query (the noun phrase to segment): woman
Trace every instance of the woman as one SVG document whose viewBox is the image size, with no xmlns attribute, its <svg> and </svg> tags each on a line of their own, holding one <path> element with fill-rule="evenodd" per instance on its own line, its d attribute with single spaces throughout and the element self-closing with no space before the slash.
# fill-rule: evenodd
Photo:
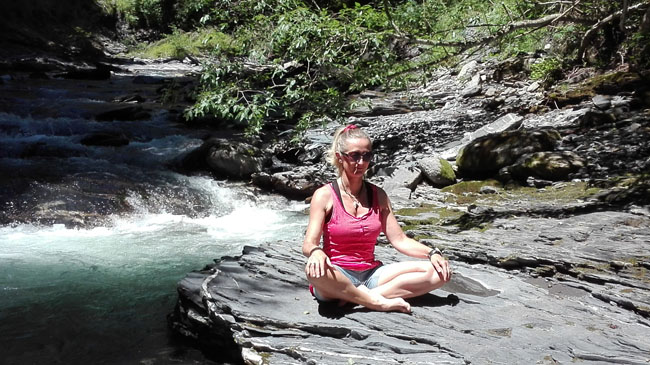
<svg viewBox="0 0 650 365">
<path fill-rule="evenodd" d="M 451 279 L 451 271 L 448 261 L 443 258 L 439 250 L 430 248 L 406 236 L 394 216 L 389 199 L 382 189 L 364 181 L 364 175 L 372 158 L 372 142 L 365 132 L 353 125 L 337 129 L 329 154 L 330 162 L 337 167 L 339 176 L 337 180 L 318 189 L 312 197 L 308 227 L 302 249 L 308 260 L 305 270 L 313 295 L 320 301 L 336 300 L 356 303 L 373 310 L 410 312 L 410 304 L 403 299 L 418 296 L 439 288 Z M 382 231 L 397 250 L 409 256 L 427 260 L 402 262 L 384 265 L 373 256 L 377 237 Z M 323 236 L 323 248 L 318 244 Z"/>
</svg>

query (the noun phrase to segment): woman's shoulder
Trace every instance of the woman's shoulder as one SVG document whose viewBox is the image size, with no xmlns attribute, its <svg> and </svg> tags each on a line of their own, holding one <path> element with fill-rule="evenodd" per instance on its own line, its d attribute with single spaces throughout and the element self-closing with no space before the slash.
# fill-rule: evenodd
<svg viewBox="0 0 650 365">
<path fill-rule="evenodd" d="M 316 189 L 312 196 L 312 202 L 315 200 L 321 200 L 326 199 L 324 200 L 330 199 L 332 194 L 331 193 L 330 183 L 327 183 Z"/>
<path fill-rule="evenodd" d="M 376 195 L 378 199 L 378 204 L 383 207 L 388 205 L 389 199 L 386 192 L 383 189 L 383 188 L 375 184 L 366 181 L 366 185 L 367 183 L 372 189 L 376 191 Z"/>
<path fill-rule="evenodd" d="M 365 181 L 365 184 L 376 191 L 378 195 L 382 196 L 386 196 L 386 194 L 384 190 L 379 186 L 375 184 L 368 181 Z"/>
</svg>

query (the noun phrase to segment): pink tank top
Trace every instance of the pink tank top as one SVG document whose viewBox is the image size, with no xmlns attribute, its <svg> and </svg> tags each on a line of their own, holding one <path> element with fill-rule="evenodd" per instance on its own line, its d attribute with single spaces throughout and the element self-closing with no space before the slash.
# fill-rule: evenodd
<svg viewBox="0 0 650 365">
<path fill-rule="evenodd" d="M 345 210 L 341 201 L 330 182 L 329 186 L 333 197 L 333 203 L 331 215 L 329 221 L 324 224 L 323 235 L 323 248 L 332 263 L 346 269 L 361 271 L 374 268 L 382 264 L 375 258 L 374 253 L 376 241 L 382 230 L 381 218 L 376 186 L 368 184 L 372 189 L 372 205 L 368 212 L 362 216 L 356 217 L 350 214 Z"/>
</svg>

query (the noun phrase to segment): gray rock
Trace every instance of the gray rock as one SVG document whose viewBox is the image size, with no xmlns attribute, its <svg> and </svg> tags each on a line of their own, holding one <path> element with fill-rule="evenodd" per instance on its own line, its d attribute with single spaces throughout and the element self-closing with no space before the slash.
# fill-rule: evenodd
<svg viewBox="0 0 650 365">
<path fill-rule="evenodd" d="M 317 174 L 304 173 L 302 174 L 294 171 L 288 171 L 271 174 L 260 172 L 252 174 L 252 183 L 257 186 L 277 193 L 292 199 L 304 200 L 309 197 L 321 186 L 328 181 L 324 178 L 319 179 Z M 329 180 L 334 179 L 332 175 Z"/>
<path fill-rule="evenodd" d="M 526 88 L 526 91 L 529 92 L 533 92 L 535 91 L 541 86 L 539 82 L 536 81 L 534 82 Z"/>
<path fill-rule="evenodd" d="M 249 178 L 253 173 L 261 172 L 263 167 L 267 162 L 267 158 L 263 156 L 259 149 L 251 145 L 240 142 L 232 142 L 224 140 L 213 139 L 205 143 L 210 147 L 204 148 L 207 153 L 205 157 L 207 164 L 217 176 L 222 176 L 240 178 Z"/>
<path fill-rule="evenodd" d="M 480 193 L 483 194 L 496 194 L 498 191 L 496 187 L 487 185 L 486 186 L 482 186 L 479 190 Z"/>
<path fill-rule="evenodd" d="M 466 133 L 461 140 L 446 147 L 449 147 L 441 153 L 441 157 L 448 160 L 456 158 L 459 151 L 471 141 L 483 136 L 490 134 L 516 128 L 520 125 L 523 119 L 524 118 L 516 114 L 512 113 L 504 116 L 470 133 Z"/>
<path fill-rule="evenodd" d="M 462 66 L 458 73 L 457 77 L 462 80 L 463 79 L 468 79 L 470 75 L 474 73 L 478 67 L 478 63 L 475 59 L 471 61 Z"/>
<path fill-rule="evenodd" d="M 473 86 L 467 88 L 462 91 L 461 90 L 461 95 L 468 98 L 480 95 L 482 93 L 482 89 L 481 86 Z"/>
<path fill-rule="evenodd" d="M 454 278 L 444 288 L 411 300 L 413 314 L 371 312 L 360 307 L 320 304 L 310 296 L 303 270 L 305 261 L 296 242 L 276 242 L 257 248 L 245 248 L 242 256 L 224 259 L 211 268 L 190 274 L 178 284 L 179 300 L 170 322 L 173 329 L 207 347 L 230 354 L 234 362 L 262 357 L 269 364 L 299 363 L 412 364 L 448 363 L 453 364 L 482 363 L 529 363 L 546 360 L 562 363 L 600 360 L 615 363 L 642 363 L 648 359 L 646 349 L 648 321 L 649 285 L 637 275 L 649 263 L 650 247 L 641 244 L 650 234 L 650 219 L 629 214 L 605 212 L 573 217 L 563 223 L 546 219 L 516 218 L 497 219 L 493 227 L 483 231 L 471 230 L 452 234 L 438 233 L 440 240 L 423 242 L 444 248 L 454 267 Z M 390 247 L 377 246 L 377 256 L 387 264 L 405 258 Z M 617 250 L 611 250 L 612 239 L 625 234 L 626 240 L 617 242 Z M 573 241 L 569 232 L 585 232 L 578 241 Z M 631 219 L 640 220 L 634 224 L 621 225 Z M 603 270 L 603 261 L 612 264 Z"/>
<path fill-rule="evenodd" d="M 592 98 L 592 101 L 595 107 L 601 110 L 606 110 L 610 108 L 612 104 L 611 99 L 610 97 L 603 95 L 597 95 Z"/>
<path fill-rule="evenodd" d="M 553 150 L 561 137 L 557 131 L 553 130 L 516 130 L 492 134 L 481 137 L 473 141 L 463 148 L 456 161 L 459 175 L 471 178 L 482 178 L 494 175 L 501 169 L 514 163 L 523 155 L 536 152 Z"/>
<path fill-rule="evenodd" d="M 385 179 L 382 187 L 391 198 L 394 201 L 408 201 L 412 192 L 421 181 L 422 181 L 423 177 L 420 169 L 414 166 L 401 166 L 391 173 L 392 174 Z"/>
<path fill-rule="evenodd" d="M 511 176 L 516 179 L 526 179 L 527 177 L 532 176 L 538 179 L 556 181 L 567 180 L 569 175 L 585 167 L 585 161 L 581 157 L 574 153 L 569 151 L 562 151 L 560 152 L 539 152 L 523 155 L 512 165 L 508 167 Z"/>
<path fill-rule="evenodd" d="M 443 186 L 450 185 L 456 182 L 456 177 L 453 168 L 449 162 L 443 159 L 439 155 L 435 154 L 433 156 L 422 159 L 418 161 L 418 166 L 426 178 L 433 184 L 439 186 Z"/>
</svg>

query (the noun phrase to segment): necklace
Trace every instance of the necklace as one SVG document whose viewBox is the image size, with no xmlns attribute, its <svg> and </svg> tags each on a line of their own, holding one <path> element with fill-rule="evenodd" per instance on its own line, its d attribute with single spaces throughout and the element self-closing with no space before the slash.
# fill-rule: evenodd
<svg viewBox="0 0 650 365">
<path fill-rule="evenodd" d="M 345 193 L 352 199 L 354 203 L 355 215 L 356 215 L 358 208 L 361 204 L 358 199 L 354 195 L 349 192 L 341 180 L 341 186 L 342 186 Z M 363 183 L 359 193 L 360 196 L 364 188 L 364 187 Z"/>
</svg>

